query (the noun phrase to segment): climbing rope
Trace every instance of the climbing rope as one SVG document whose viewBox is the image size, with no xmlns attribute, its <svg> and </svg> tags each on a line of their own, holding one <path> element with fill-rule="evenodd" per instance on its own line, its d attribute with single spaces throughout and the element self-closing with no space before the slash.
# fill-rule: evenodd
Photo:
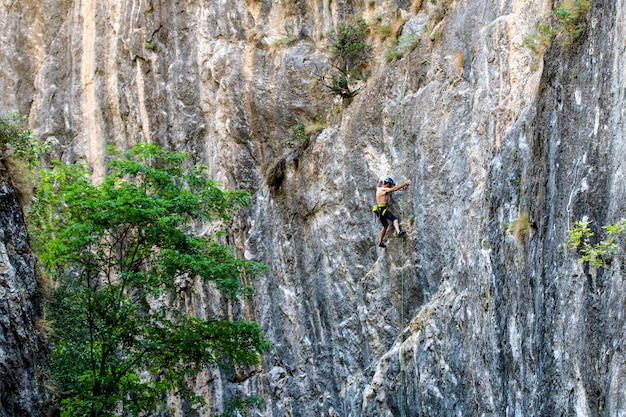
<svg viewBox="0 0 626 417">
<path fill-rule="evenodd" d="M 405 309 L 405 271 L 406 254 L 407 238 L 405 237 L 402 242 L 401 273 L 401 288 L 400 327 L 401 338 L 399 347 L 400 381 L 399 402 L 400 416 L 405 417 L 405 369 L 402 348 L 405 337 L 404 331 L 405 323 L 404 311 Z M 401 137 L 400 146 L 401 173 L 403 178 L 406 178 L 405 159 L 405 155 L 406 139 L 404 121 L 404 105 L 407 81 L 408 81 L 408 70 L 407 70 L 401 92 L 400 106 L 396 112 L 392 137 L 395 143 L 399 135 Z M 403 191 L 401 199 L 401 219 L 406 222 L 405 211 L 405 196 Z"/>
</svg>

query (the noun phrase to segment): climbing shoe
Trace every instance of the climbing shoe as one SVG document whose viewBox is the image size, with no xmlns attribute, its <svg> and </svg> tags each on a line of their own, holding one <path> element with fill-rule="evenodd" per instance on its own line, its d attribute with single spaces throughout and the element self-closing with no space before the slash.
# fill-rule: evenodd
<svg viewBox="0 0 626 417">
<path fill-rule="evenodd" d="M 404 237 L 406 235 L 406 231 L 402 231 L 396 236 L 400 237 Z"/>
<path fill-rule="evenodd" d="M 385 244 L 381 242 L 382 243 L 380 243 L 377 245 L 381 248 L 386 248 L 386 245 Z"/>
</svg>

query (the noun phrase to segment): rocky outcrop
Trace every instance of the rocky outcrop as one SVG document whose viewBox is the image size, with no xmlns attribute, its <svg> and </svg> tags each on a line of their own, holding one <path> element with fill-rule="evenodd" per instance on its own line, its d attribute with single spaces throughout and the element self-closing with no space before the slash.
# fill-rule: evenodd
<svg viewBox="0 0 626 417">
<path fill-rule="evenodd" d="M 54 156 L 66 161 L 85 160 L 101 173 L 104 145 L 150 141 L 187 152 L 208 165 L 213 176 L 230 187 L 244 187 L 253 193 L 253 206 L 238 218 L 231 238 L 246 257 L 264 262 L 271 271 L 256 283 L 257 293 L 251 305 L 235 306 L 234 313 L 250 311 L 274 346 L 259 370 L 240 377 L 214 371 L 198 380 L 198 392 L 208 397 L 207 414 L 220 412 L 226 399 L 241 395 L 263 396 L 262 416 L 517 415 L 619 415 L 625 413 L 623 331 L 624 299 L 622 250 L 606 268 L 594 269 L 579 263 L 576 254 L 564 247 L 572 222 L 586 216 L 598 227 L 623 216 L 624 96 L 624 7 L 623 0 L 595 1 L 583 20 L 585 30 L 572 42 L 562 32 L 542 55 L 523 45 L 558 4 L 546 0 L 368 1 L 150 1 L 16 2 L 3 6 L 0 78 L 7 110 L 27 110 L 34 133 L 45 139 L 55 138 Z M 318 79 L 327 64 L 324 35 L 340 22 L 362 16 L 373 30 L 374 55 L 368 77 L 351 103 L 338 101 Z M 410 234 L 405 242 L 390 236 L 385 251 L 374 246 L 380 230 L 370 211 L 376 179 L 388 176 L 413 182 L 395 198 L 393 208 Z M 322 121 L 327 128 L 310 138 L 307 146 L 292 148 L 285 144 L 295 124 Z M 528 230 L 515 236 L 509 226 L 528 215 Z M 390 27 L 403 25 L 397 44 L 385 37 Z M 20 27 L 14 19 L 28 15 Z M 43 9 L 55 19 L 43 20 Z"/>
<path fill-rule="evenodd" d="M 0 331 L 1 338 L 0 349 L 0 416 L 23 417 L 46 416 L 51 415 L 52 407 L 50 386 L 47 379 L 48 351 L 44 332 L 47 326 L 42 318 L 41 287 L 37 281 L 35 271 L 35 261 L 30 248 L 21 206 L 16 193 L 2 165 L 0 176 Z"/>
</svg>

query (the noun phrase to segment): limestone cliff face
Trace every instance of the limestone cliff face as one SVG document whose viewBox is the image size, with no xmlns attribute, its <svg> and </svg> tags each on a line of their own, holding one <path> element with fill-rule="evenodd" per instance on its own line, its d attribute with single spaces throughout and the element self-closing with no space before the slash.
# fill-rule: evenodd
<svg viewBox="0 0 626 417">
<path fill-rule="evenodd" d="M 264 262 L 272 271 L 256 283 L 256 296 L 248 307 L 274 346 L 259 369 L 243 375 L 212 372 L 198 380 L 198 392 L 208 397 L 207 416 L 220 411 L 226 399 L 240 395 L 257 395 L 266 399 L 259 416 L 419 416 L 481 415 L 492 416 L 621 415 L 626 412 L 626 359 L 623 352 L 625 301 L 622 249 L 608 268 L 588 269 L 563 245 L 572 222 L 586 216 L 598 227 L 624 216 L 624 99 L 624 0 L 597 0 L 584 18 L 585 30 L 573 44 L 554 40 L 543 56 L 522 45 L 557 5 L 547 0 L 367 1 L 137 1 L 101 2 L 95 1 L 6 2 L 0 12 L 0 84 L 4 109 L 27 111 L 35 134 L 58 141 L 53 152 L 64 161 L 86 160 L 101 174 L 104 144 L 128 145 L 146 140 L 186 152 L 209 165 L 213 176 L 230 187 L 243 187 L 253 192 L 254 205 L 239 217 L 232 238 L 246 257 Z M 317 79 L 326 63 L 325 34 L 340 22 L 363 16 L 373 29 L 405 21 L 398 45 L 414 45 L 389 63 L 384 57 L 388 44 L 373 35 L 374 55 L 368 78 L 351 104 L 338 102 Z M 410 234 L 405 242 L 390 234 L 385 251 L 375 245 L 380 230 L 370 211 L 376 180 L 389 175 L 412 184 L 395 197 L 393 208 Z M 291 149 L 284 142 L 294 125 L 307 120 L 324 122 L 327 128 L 312 137 L 307 148 Z M 527 213 L 530 231 L 518 241 L 507 227 Z M 201 311 L 202 289 L 197 289 L 196 310 Z"/>
</svg>

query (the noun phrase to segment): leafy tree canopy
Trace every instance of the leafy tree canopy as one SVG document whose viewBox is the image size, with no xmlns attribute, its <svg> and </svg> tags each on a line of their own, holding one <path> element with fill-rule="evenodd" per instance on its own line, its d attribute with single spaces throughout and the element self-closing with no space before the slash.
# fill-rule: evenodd
<svg viewBox="0 0 626 417">
<path fill-rule="evenodd" d="M 142 144 L 123 152 L 111 149 L 107 175 L 101 183 L 94 184 L 85 166 L 54 163 L 50 169 L 41 171 L 37 192 L 29 215 L 36 252 L 56 283 L 48 309 L 55 326 L 51 369 L 60 389 L 62 414 L 66 416 L 94 416 L 133 415 L 161 408 L 167 392 L 184 393 L 184 379 L 208 367 L 232 364 L 250 365 L 259 363 L 261 353 L 271 347 L 263 338 L 258 323 L 247 321 L 226 321 L 187 316 L 177 305 L 177 278 L 186 276 L 213 282 L 219 290 L 231 298 L 249 295 L 252 289 L 242 282 L 264 271 L 262 265 L 237 258 L 230 248 L 218 242 L 215 237 L 197 237 L 188 227 L 195 221 L 229 221 L 232 212 L 250 202 L 246 191 L 224 191 L 206 175 L 206 167 L 190 165 L 184 154 L 166 151 L 154 145 Z"/>
</svg>

